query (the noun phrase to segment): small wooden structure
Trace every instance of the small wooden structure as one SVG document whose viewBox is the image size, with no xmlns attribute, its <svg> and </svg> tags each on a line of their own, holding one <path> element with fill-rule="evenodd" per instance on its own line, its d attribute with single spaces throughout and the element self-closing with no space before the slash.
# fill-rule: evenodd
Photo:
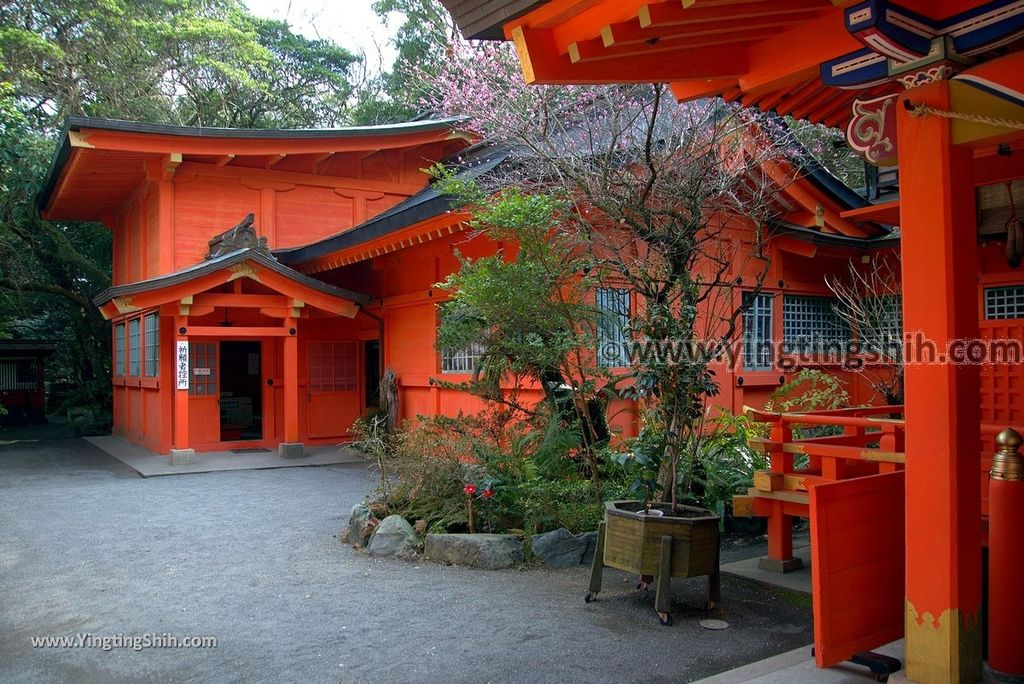
<svg viewBox="0 0 1024 684">
<path fill-rule="evenodd" d="M 720 595 L 719 552 L 719 518 L 706 510 L 688 506 L 677 506 L 677 515 L 672 515 L 671 505 L 666 503 L 651 504 L 649 514 L 637 501 L 613 501 L 605 503 L 605 520 L 599 526 L 598 537 L 588 590 L 583 600 L 590 604 L 602 589 L 603 567 L 611 567 L 640 575 L 641 579 L 638 588 L 647 588 L 653 576 L 657 576 L 655 607 L 662 625 L 672 624 L 670 604 L 671 577 L 686 578 L 708 576 L 705 607 L 709 610 L 718 603 Z"/>
<path fill-rule="evenodd" d="M 46 421 L 46 399 L 44 375 L 46 358 L 56 350 L 55 344 L 38 340 L 25 340 L 0 340 L 0 404 L 7 412 L 0 416 L 0 423 L 11 424 L 22 424 Z"/>
</svg>

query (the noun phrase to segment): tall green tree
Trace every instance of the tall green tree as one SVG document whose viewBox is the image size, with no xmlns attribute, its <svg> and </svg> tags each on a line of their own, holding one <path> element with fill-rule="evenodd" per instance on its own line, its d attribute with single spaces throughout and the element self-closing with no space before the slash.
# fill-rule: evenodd
<svg viewBox="0 0 1024 684">
<path fill-rule="evenodd" d="M 61 121 L 69 114 L 84 114 L 212 126 L 300 126 L 333 125 L 347 121 L 347 103 L 353 91 L 348 77 L 358 57 L 329 41 L 308 39 L 291 31 L 285 22 L 254 17 L 238 0 L 98 0 L 17 0 L 0 5 L 0 52 L 4 64 L 0 77 L 14 86 L 13 94 L 25 112 L 38 122 Z"/>
<path fill-rule="evenodd" d="M 385 23 L 396 13 L 402 17 L 392 39 L 397 55 L 390 69 L 369 80 L 357 95 L 357 102 L 353 109 L 353 118 L 361 123 L 372 124 L 405 121 L 422 112 L 425 106 L 423 87 L 423 75 L 437 73 L 449 55 L 452 45 L 462 40 L 449 12 L 436 0 L 376 0 L 371 7 Z"/>
<path fill-rule="evenodd" d="M 286 23 L 252 16 L 239 0 L 10 0 L 0 3 L 0 336 L 49 337 L 60 342 L 52 379 L 104 389 L 109 368 L 110 331 L 91 304 L 91 298 L 110 284 L 110 235 L 98 224 L 40 221 L 34 205 L 63 123 L 72 114 L 190 125 L 250 127 L 294 127 L 331 126 L 349 122 L 352 93 L 351 71 L 359 58 L 337 44 L 296 35 Z M 93 399 L 103 404 L 105 395 Z"/>
</svg>

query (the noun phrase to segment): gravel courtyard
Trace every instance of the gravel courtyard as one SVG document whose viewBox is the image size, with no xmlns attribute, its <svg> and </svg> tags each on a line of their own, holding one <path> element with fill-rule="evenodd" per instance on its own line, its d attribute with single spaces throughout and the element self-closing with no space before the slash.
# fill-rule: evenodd
<svg viewBox="0 0 1024 684">
<path fill-rule="evenodd" d="M 712 615 L 731 623 L 726 631 L 707 631 L 697 625 L 704 580 L 674 581 L 675 626 L 661 628 L 653 612 L 653 595 L 633 592 L 634 579 L 608 570 L 600 602 L 586 606 L 581 602 L 588 570 L 483 571 L 407 561 L 373 559 L 342 545 L 337 538 L 351 508 L 373 484 L 363 465 L 227 472 L 142 479 L 121 463 L 82 440 L 11 441 L 0 432 L 0 681 L 36 681 L 515 682 L 688 682 L 811 642 L 810 609 L 806 602 L 727 575 L 723 577 L 723 605 Z M 137 635 L 216 636 L 216 649 L 115 649 L 33 648 L 31 636 Z"/>
</svg>

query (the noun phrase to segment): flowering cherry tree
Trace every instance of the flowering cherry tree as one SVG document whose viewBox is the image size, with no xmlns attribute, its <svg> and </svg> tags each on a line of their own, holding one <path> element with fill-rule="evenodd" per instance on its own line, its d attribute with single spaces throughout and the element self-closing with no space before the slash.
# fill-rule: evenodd
<svg viewBox="0 0 1024 684">
<path fill-rule="evenodd" d="M 505 43 L 474 45 L 462 43 L 451 46 L 446 64 L 422 83 L 422 106 L 443 115 L 465 117 L 464 127 L 484 141 L 511 148 L 509 161 L 477 180 L 478 191 L 495 199 L 486 212 L 496 217 L 511 214 L 501 206 L 503 196 L 553 195 L 569 199 L 550 231 L 562 241 L 572 240 L 571 254 L 579 263 L 580 278 L 594 279 L 597 285 L 628 290 L 632 301 L 624 334 L 628 348 L 622 356 L 625 374 L 609 380 L 625 395 L 645 400 L 644 432 L 626 458 L 654 459 L 660 466 L 665 494 L 675 510 L 678 490 L 688 496 L 699 479 L 697 458 L 709 399 L 719 392 L 714 372 L 715 354 L 732 342 L 748 301 L 740 291 L 759 292 L 769 267 L 764 246 L 777 210 L 777 194 L 798 173 L 802 151 L 786 126 L 773 116 L 750 112 L 713 99 L 678 105 L 663 86 L 528 86 L 522 81 L 514 51 Z"/>
</svg>

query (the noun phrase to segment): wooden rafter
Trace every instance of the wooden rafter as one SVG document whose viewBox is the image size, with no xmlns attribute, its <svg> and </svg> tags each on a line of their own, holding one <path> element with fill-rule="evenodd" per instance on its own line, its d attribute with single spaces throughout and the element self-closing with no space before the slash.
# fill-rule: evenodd
<svg viewBox="0 0 1024 684">
<path fill-rule="evenodd" d="M 706 47 L 714 47 L 740 43 L 748 43 L 751 39 L 767 37 L 774 31 L 770 28 L 754 28 L 750 30 L 739 30 L 726 33 L 715 33 L 708 35 L 700 35 L 684 36 L 674 35 L 664 38 L 649 38 L 647 42 L 630 42 L 608 46 L 599 38 L 591 39 L 584 42 L 570 44 L 568 53 L 573 64 L 583 61 L 597 61 L 607 59 L 617 59 L 627 56 L 655 55 L 662 53 Z"/>
<path fill-rule="evenodd" d="M 626 83 L 660 83 L 675 80 L 739 77 L 747 71 L 746 51 L 727 46 L 673 50 L 652 56 L 638 55 L 605 62 L 572 64 L 568 56 L 559 53 L 551 33 L 543 30 L 516 28 L 512 32 L 525 80 L 530 83 L 560 84 L 621 82 Z"/>
</svg>

